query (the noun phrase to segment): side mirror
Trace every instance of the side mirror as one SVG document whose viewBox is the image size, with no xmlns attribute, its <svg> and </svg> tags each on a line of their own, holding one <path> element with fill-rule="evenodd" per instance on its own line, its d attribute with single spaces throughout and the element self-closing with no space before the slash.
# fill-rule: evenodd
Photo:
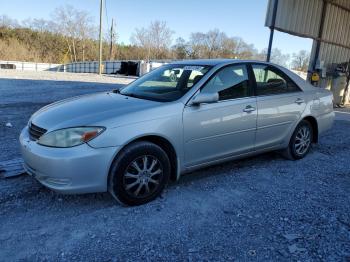
<svg viewBox="0 0 350 262">
<path fill-rule="evenodd" d="M 219 101 L 219 95 L 216 91 L 216 93 L 200 93 L 194 97 L 192 101 L 192 105 L 197 105 L 205 103 L 214 103 Z"/>
</svg>

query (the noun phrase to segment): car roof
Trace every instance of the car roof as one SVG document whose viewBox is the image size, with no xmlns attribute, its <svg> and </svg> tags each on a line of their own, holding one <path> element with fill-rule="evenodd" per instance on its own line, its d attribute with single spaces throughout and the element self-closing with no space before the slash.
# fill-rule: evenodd
<svg viewBox="0 0 350 262">
<path fill-rule="evenodd" d="M 310 90 L 314 87 L 299 76 L 293 72 L 283 67 L 273 63 L 269 62 L 262 61 L 256 60 L 251 60 L 229 59 L 193 59 L 191 60 L 186 60 L 174 61 L 169 64 L 182 65 L 187 65 L 208 66 L 224 66 L 229 64 L 250 63 L 255 63 L 260 64 L 271 65 L 277 68 L 287 75 L 303 90 Z"/>
<path fill-rule="evenodd" d="M 248 60 L 230 59 L 193 59 L 191 60 L 185 60 L 175 61 L 171 62 L 171 64 L 188 65 L 198 65 L 205 66 L 203 65 L 214 66 L 228 64 L 242 63 L 251 62 L 261 63 L 266 64 L 271 64 L 263 61 Z"/>
</svg>

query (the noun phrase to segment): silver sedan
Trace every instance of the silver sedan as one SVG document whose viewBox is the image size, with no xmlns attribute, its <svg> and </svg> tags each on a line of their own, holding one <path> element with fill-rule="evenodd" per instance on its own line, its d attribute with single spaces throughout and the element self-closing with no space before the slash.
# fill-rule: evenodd
<svg viewBox="0 0 350 262">
<path fill-rule="evenodd" d="M 320 134 L 332 127 L 334 116 L 332 102 L 332 94 L 328 91 L 314 87 L 289 70 L 273 64 L 255 61 L 225 60 L 194 60 L 177 62 L 165 65 L 140 78 L 122 89 L 67 99 L 44 107 L 33 115 L 20 135 L 21 148 L 27 173 L 34 177 L 45 186 L 62 193 L 85 193 L 109 191 L 114 198 L 127 205 L 139 205 L 155 199 L 162 191 L 170 179 L 177 180 L 181 174 L 203 167 L 268 151 L 279 150 L 286 158 L 296 160 L 305 157 L 309 151 L 312 143 L 317 143 Z"/>
</svg>

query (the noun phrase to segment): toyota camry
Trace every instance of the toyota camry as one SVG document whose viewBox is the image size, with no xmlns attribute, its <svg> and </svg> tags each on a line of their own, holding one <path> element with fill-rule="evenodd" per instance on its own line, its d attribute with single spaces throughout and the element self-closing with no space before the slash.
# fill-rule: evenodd
<svg viewBox="0 0 350 262">
<path fill-rule="evenodd" d="M 332 95 L 329 91 L 314 87 L 289 70 L 274 64 L 257 61 L 227 60 L 192 60 L 171 63 L 163 66 L 147 74 L 121 89 L 100 93 L 71 98 L 51 104 L 34 113 L 20 135 L 20 143 L 26 171 L 45 186 L 59 192 L 73 194 L 109 191 L 114 198 L 126 205 L 139 205 L 150 201 L 159 196 L 170 180 L 178 180 L 182 174 L 211 165 L 242 158 L 270 151 L 280 151 L 287 159 L 296 160 L 306 157 L 313 143 L 317 143 L 320 135 L 331 127 L 334 119 Z"/>
</svg>

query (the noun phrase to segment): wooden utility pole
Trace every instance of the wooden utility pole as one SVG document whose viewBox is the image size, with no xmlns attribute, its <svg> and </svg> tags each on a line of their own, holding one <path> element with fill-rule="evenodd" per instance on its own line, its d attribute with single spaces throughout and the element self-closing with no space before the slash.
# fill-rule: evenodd
<svg viewBox="0 0 350 262">
<path fill-rule="evenodd" d="M 114 20 L 112 17 L 112 21 L 110 35 L 110 49 L 109 60 L 112 60 L 113 54 L 113 47 L 115 38 L 114 31 Z"/>
<path fill-rule="evenodd" d="M 100 0 L 100 20 L 99 37 L 99 67 L 98 72 L 100 76 L 102 73 L 102 30 L 103 14 L 103 8 L 104 0 Z"/>
</svg>

